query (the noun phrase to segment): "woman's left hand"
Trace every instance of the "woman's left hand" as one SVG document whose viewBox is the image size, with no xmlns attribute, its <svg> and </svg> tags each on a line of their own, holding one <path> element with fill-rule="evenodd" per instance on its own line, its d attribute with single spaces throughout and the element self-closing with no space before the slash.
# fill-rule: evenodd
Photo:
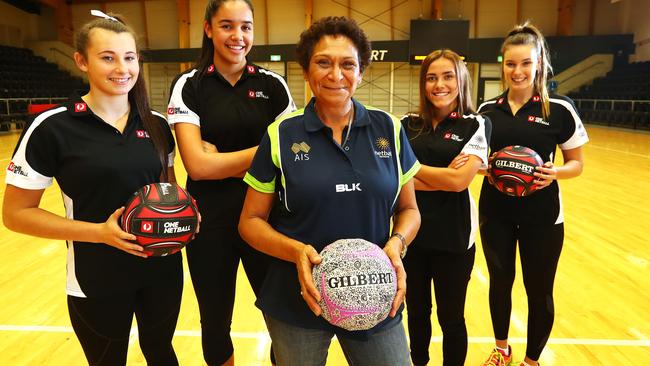
<svg viewBox="0 0 650 366">
<path fill-rule="evenodd" d="M 395 270 L 397 277 L 397 289 L 395 297 L 393 301 L 389 315 L 390 317 L 394 317 L 405 298 L 406 290 L 406 274 L 400 254 L 401 248 L 401 241 L 395 237 L 391 237 L 384 247 L 384 250 L 391 262 Z"/>
<path fill-rule="evenodd" d="M 546 187 L 550 185 L 553 181 L 557 179 L 557 169 L 555 168 L 553 163 L 549 161 L 543 164 L 545 165 L 536 167 L 536 171 L 533 175 L 538 178 L 534 182 L 538 185 L 537 189 L 541 189 Z"/>
</svg>

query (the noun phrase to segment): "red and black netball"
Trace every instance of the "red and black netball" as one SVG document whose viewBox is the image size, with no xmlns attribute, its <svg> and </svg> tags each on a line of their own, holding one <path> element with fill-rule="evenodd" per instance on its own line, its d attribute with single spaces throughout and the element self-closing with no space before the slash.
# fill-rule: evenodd
<svg viewBox="0 0 650 366">
<path fill-rule="evenodd" d="M 538 186 L 533 182 L 536 178 L 534 175 L 537 166 L 542 166 L 543 162 L 540 156 L 534 150 L 523 146 L 516 145 L 505 147 L 496 153 L 491 163 L 490 176 L 494 186 L 500 191 L 505 194 L 518 197 L 527 196 L 535 192 Z"/>
<path fill-rule="evenodd" d="M 136 236 L 136 242 L 144 248 L 144 253 L 150 256 L 164 256 L 178 252 L 191 240 L 197 228 L 198 222 L 198 210 L 195 200 L 182 188 L 175 183 L 154 183 L 143 187 L 133 194 L 126 204 L 120 222 L 123 230 Z"/>
</svg>

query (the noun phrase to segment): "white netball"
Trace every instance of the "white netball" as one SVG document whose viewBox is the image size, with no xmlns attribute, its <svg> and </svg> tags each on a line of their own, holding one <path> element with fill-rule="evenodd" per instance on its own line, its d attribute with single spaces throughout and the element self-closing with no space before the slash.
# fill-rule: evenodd
<svg viewBox="0 0 650 366">
<path fill-rule="evenodd" d="M 321 251 L 322 263 L 313 267 L 313 279 L 321 295 L 320 304 L 323 318 L 334 325 L 350 331 L 370 329 L 385 319 L 388 315 L 396 293 L 397 281 L 395 270 L 385 252 L 378 246 L 368 241 L 361 239 L 341 239 L 330 244 Z"/>
</svg>

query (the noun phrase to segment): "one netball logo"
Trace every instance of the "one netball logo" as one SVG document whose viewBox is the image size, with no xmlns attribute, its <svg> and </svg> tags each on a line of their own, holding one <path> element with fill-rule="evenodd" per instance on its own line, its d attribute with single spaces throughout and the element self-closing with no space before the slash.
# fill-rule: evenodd
<svg viewBox="0 0 650 366">
<path fill-rule="evenodd" d="M 75 103 L 75 112 L 79 113 L 81 112 L 85 112 L 87 110 L 87 106 L 86 103 Z"/>
</svg>

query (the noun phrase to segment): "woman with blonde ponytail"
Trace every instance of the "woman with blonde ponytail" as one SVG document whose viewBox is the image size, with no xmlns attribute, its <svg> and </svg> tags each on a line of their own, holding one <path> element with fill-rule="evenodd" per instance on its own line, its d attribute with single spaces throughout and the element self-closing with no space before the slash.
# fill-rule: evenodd
<svg viewBox="0 0 650 366">
<path fill-rule="evenodd" d="M 582 147 L 589 139 L 572 101 L 564 96 L 549 94 L 546 84 L 552 70 L 544 37 L 534 25 L 528 22 L 515 26 L 507 35 L 501 47 L 503 58 L 501 79 L 504 93 L 482 104 L 478 110 L 492 120 L 491 153 L 511 145 L 523 145 L 536 151 L 545 162 L 535 173 L 538 191 L 530 196 L 512 197 L 499 192 L 486 177 L 483 183 L 479 204 L 479 221 L 481 238 L 490 276 L 489 301 L 496 346 L 483 365 L 490 366 L 510 365 L 513 360 L 512 350 L 508 343 L 508 330 L 512 305 L 511 292 L 514 280 L 517 242 L 519 246 L 523 278 L 528 300 L 528 331 L 526 354 L 519 366 L 536 366 L 550 334 L 554 322 L 553 285 L 564 237 L 564 220 L 558 180 L 576 177 L 581 174 L 583 167 Z M 557 146 L 562 152 L 564 164 L 560 166 L 553 165 Z"/>
</svg>

